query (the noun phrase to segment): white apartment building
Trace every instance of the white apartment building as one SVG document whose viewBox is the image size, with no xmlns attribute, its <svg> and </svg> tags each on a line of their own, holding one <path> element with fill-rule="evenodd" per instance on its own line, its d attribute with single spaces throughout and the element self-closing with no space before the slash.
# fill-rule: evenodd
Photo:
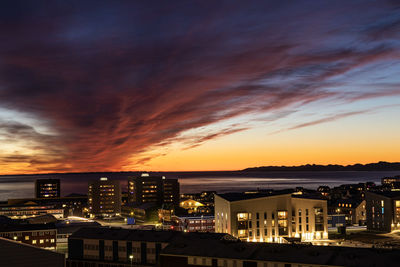
<svg viewBox="0 0 400 267">
<path fill-rule="evenodd" d="M 215 194 L 215 232 L 220 233 L 227 233 L 242 240 L 257 242 L 283 242 L 289 238 L 298 238 L 302 241 L 308 241 L 324 239 L 328 239 L 327 226 L 327 204 L 326 200 L 321 199 L 286 190 L 269 193 L 237 193 Z"/>
</svg>

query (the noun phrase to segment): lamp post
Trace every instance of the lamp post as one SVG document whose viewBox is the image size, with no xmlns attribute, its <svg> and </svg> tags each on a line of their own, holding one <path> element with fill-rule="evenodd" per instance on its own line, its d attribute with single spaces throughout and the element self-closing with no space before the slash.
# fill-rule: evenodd
<svg viewBox="0 0 400 267">
<path fill-rule="evenodd" d="M 129 258 L 130 258 L 131 266 L 133 266 L 133 255 L 130 255 Z"/>
</svg>

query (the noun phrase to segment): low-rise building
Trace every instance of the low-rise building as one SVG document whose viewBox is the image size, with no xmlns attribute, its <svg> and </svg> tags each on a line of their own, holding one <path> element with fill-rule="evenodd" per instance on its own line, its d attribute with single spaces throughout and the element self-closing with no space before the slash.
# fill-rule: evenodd
<svg viewBox="0 0 400 267">
<path fill-rule="evenodd" d="M 186 216 L 184 217 L 182 216 L 178 218 L 181 222 L 182 227 L 183 225 L 183 231 L 194 232 L 215 232 L 215 220 L 214 216 Z"/>
<path fill-rule="evenodd" d="M 54 224 L 24 224 L 12 223 L 5 225 L 0 225 L 0 237 L 5 238 L 19 242 L 42 248 L 56 250 L 57 234 L 57 230 Z"/>
<path fill-rule="evenodd" d="M 155 203 L 149 202 L 151 203 L 145 203 L 140 205 L 132 204 L 128 204 L 121 207 L 121 215 L 124 217 L 130 218 L 134 218 L 136 223 L 137 222 L 142 223 L 150 221 L 154 221 L 157 220 L 158 213 L 157 204 Z"/>
<path fill-rule="evenodd" d="M 110 264 L 115 263 L 128 265 L 131 261 L 136 264 L 140 264 L 147 265 L 156 264 L 159 255 L 162 249 L 167 245 L 177 232 L 169 231 L 139 230 L 134 230 L 115 228 L 108 228 L 103 227 L 99 228 L 82 228 L 71 235 L 68 241 L 68 249 L 69 253 L 67 266 L 73 266 L 76 264 L 90 263 L 90 266 L 104 266 L 101 264 Z"/>
<path fill-rule="evenodd" d="M 327 216 L 328 222 L 328 228 L 337 227 L 341 227 L 346 226 L 346 216 L 343 214 L 330 214 Z"/>
<path fill-rule="evenodd" d="M 155 266 L 159 264 L 159 256 L 161 252 L 166 246 L 172 242 L 178 242 L 182 239 L 189 239 L 193 241 L 205 239 L 222 239 L 227 234 L 203 233 L 187 233 L 175 231 L 137 230 L 102 227 L 97 228 L 82 228 L 70 236 L 68 242 L 68 253 L 67 267 L 80 266 L 89 266 L 93 267 L 108 266 L 119 267 L 138 266 Z"/>
<path fill-rule="evenodd" d="M 242 240 L 262 242 L 283 242 L 285 238 L 295 237 L 304 240 L 325 239 L 328 237 L 327 230 L 327 201 L 317 196 L 308 195 L 300 193 L 295 193 L 290 190 L 283 190 L 269 193 L 254 193 L 250 194 L 240 193 L 235 193 L 219 194 L 215 195 L 215 231 L 218 233 L 227 233 Z"/>
<path fill-rule="evenodd" d="M 344 214 L 345 216 L 347 226 L 348 225 L 357 225 L 361 226 L 366 224 L 366 201 L 362 199 L 342 199 L 337 201 L 334 207 L 332 207 L 330 214 Z"/>
<path fill-rule="evenodd" d="M 384 189 L 393 190 L 400 190 L 400 174 L 399 176 L 389 177 L 382 178 L 381 181 L 382 186 Z"/>
<path fill-rule="evenodd" d="M 72 194 L 64 197 L 44 198 L 35 198 L 13 199 L 8 199 L 8 205 L 12 206 L 13 205 L 29 205 L 29 203 L 34 203 L 39 206 L 46 206 L 50 205 L 56 209 L 64 209 L 64 217 L 73 216 L 83 216 L 87 211 L 87 199 L 88 199 L 86 195 Z"/>
<path fill-rule="evenodd" d="M 61 208 L 59 208 L 55 205 L 40 205 L 37 203 L 30 201 L 28 201 L 22 204 L 4 204 L 0 205 L 0 216 L 3 215 L 9 217 L 13 219 L 22 219 L 39 216 L 49 214 L 53 215 L 55 218 L 60 219 L 64 218 L 64 210 Z"/>
<path fill-rule="evenodd" d="M 366 197 L 367 230 L 390 232 L 394 230 L 400 230 L 400 191 L 386 191 L 380 192 L 367 192 Z"/>
</svg>

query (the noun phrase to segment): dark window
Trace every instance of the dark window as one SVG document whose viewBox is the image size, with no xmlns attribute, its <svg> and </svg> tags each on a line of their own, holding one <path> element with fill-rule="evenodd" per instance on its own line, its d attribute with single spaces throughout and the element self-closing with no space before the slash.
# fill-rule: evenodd
<svg viewBox="0 0 400 267">
<path fill-rule="evenodd" d="M 267 219 L 267 214 L 268 213 L 264 212 L 264 219 Z"/>
<path fill-rule="evenodd" d="M 257 211 L 256 215 L 256 219 L 259 220 L 259 213 Z"/>
</svg>

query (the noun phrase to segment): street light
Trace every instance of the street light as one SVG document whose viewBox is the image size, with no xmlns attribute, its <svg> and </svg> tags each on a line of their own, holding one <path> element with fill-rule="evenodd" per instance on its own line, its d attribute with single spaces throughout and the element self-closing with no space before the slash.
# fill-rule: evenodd
<svg viewBox="0 0 400 267">
<path fill-rule="evenodd" d="M 133 257 L 135 256 L 131 255 L 129 257 L 131 262 L 131 266 L 133 266 Z"/>
</svg>

